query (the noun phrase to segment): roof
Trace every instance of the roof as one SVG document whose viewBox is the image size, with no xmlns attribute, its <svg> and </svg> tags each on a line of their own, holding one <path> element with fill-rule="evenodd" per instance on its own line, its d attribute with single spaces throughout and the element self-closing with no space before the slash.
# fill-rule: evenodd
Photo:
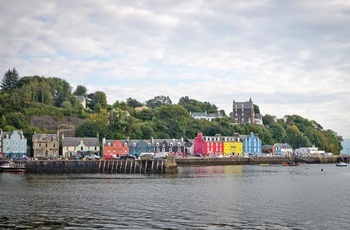
<svg viewBox="0 0 350 230">
<path fill-rule="evenodd" d="M 292 148 L 286 143 L 275 143 L 274 146 L 277 146 L 281 148 Z"/>
<path fill-rule="evenodd" d="M 85 146 L 99 146 L 99 140 L 96 138 L 80 138 L 70 137 L 66 137 L 62 139 L 62 146 L 79 146 L 82 141 Z"/>
<path fill-rule="evenodd" d="M 6 138 L 7 134 L 9 138 L 15 133 L 19 133 L 18 134 L 22 139 L 26 139 L 25 138 L 23 134 L 23 131 L 21 130 L 15 130 L 11 132 L 3 132 L 1 129 L 0 132 L 1 130 L 0 134 L 0 138 Z"/>
<path fill-rule="evenodd" d="M 52 138 L 56 138 L 58 141 L 58 135 L 56 134 L 33 134 L 33 138 L 31 139 L 37 139 L 38 140 L 42 137 L 50 137 L 52 140 Z"/>
</svg>

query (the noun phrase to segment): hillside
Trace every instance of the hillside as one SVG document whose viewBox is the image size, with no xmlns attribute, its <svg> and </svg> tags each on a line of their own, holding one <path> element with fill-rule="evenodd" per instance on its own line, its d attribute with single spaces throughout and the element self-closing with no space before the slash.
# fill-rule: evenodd
<svg viewBox="0 0 350 230">
<path fill-rule="evenodd" d="M 84 119 L 79 118 L 72 116 L 67 116 L 62 119 L 58 120 L 53 119 L 52 117 L 47 115 L 39 116 L 32 115 L 29 119 L 29 122 L 31 126 L 39 128 L 39 129 L 48 133 L 54 133 L 58 130 L 66 136 L 75 136 L 76 129 L 78 125 L 82 124 L 84 121 Z"/>
</svg>

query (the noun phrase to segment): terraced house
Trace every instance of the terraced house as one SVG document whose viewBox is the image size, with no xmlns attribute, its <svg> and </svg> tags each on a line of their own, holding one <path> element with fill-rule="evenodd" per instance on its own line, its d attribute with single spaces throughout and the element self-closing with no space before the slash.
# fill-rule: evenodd
<svg viewBox="0 0 350 230">
<path fill-rule="evenodd" d="M 243 142 L 241 142 L 241 139 L 239 135 L 238 134 L 234 136 L 222 136 L 221 138 L 223 142 L 222 147 L 223 147 L 222 152 L 224 156 L 237 155 L 242 155 L 243 153 Z"/>
<path fill-rule="evenodd" d="M 27 139 L 25 138 L 22 130 L 15 130 L 11 132 L 4 132 L 0 129 L 0 155 L 5 158 L 20 158 L 27 154 Z"/>
<path fill-rule="evenodd" d="M 240 137 L 242 140 L 244 149 L 243 152 L 246 155 L 261 155 L 262 153 L 262 142 L 260 138 L 258 136 L 251 132 L 250 135 L 240 135 Z"/>
<path fill-rule="evenodd" d="M 221 156 L 222 156 L 222 148 L 223 150 L 222 144 L 222 140 L 220 135 L 212 136 L 203 136 L 203 134 L 198 132 L 197 136 L 194 141 L 194 154 L 200 154 L 206 157 Z"/>
<path fill-rule="evenodd" d="M 33 157 L 37 158 L 38 157 L 44 157 L 46 158 L 50 157 L 55 157 L 59 155 L 59 138 L 58 134 L 38 134 L 34 133 L 32 138 L 33 146 Z"/>
<path fill-rule="evenodd" d="M 70 157 L 77 156 L 82 157 L 86 155 L 97 154 L 95 155 L 100 155 L 100 146 L 98 138 L 84 138 L 68 137 L 64 137 L 64 135 L 62 135 L 62 155 L 66 157 Z"/>
</svg>

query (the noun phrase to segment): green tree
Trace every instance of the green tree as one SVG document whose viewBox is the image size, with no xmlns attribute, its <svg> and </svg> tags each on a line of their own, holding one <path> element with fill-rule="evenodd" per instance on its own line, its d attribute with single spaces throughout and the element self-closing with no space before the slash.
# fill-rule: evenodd
<svg viewBox="0 0 350 230">
<path fill-rule="evenodd" d="M 135 99 L 134 99 L 130 97 L 128 98 L 127 98 L 126 102 L 128 106 L 135 108 L 143 106 L 143 104 Z"/>
<path fill-rule="evenodd" d="M 180 105 L 164 105 L 166 106 L 162 106 L 157 109 L 156 117 L 163 123 L 166 128 L 167 126 L 167 135 L 173 138 L 180 138 L 185 136 L 186 130 L 188 126 L 189 122 L 192 118 L 188 112 Z"/>
<path fill-rule="evenodd" d="M 7 70 L 4 75 L 0 83 L 1 91 L 10 91 L 10 92 L 14 90 L 17 86 L 17 84 L 20 78 L 18 73 L 16 69 L 14 67 L 12 70 L 10 69 Z"/>
<path fill-rule="evenodd" d="M 135 117 L 143 121 L 152 120 L 153 117 L 155 113 L 155 111 L 151 109 L 143 109 L 135 112 Z"/>
<path fill-rule="evenodd" d="M 97 91 L 93 94 L 91 103 L 92 105 L 94 110 L 97 112 L 101 109 L 106 109 L 107 107 L 107 98 L 105 93 L 101 91 Z"/>
<path fill-rule="evenodd" d="M 263 124 L 266 126 L 268 126 L 275 123 L 274 118 L 274 116 L 267 114 L 264 116 L 263 117 Z"/>
<path fill-rule="evenodd" d="M 280 124 L 274 123 L 269 126 L 269 128 L 270 132 L 275 143 L 285 143 L 286 141 L 286 132 L 284 128 Z"/>
<path fill-rule="evenodd" d="M 87 94 L 87 89 L 86 87 L 82 85 L 78 85 L 76 88 L 75 92 L 74 90 L 74 95 L 79 96 L 86 96 Z"/>
<path fill-rule="evenodd" d="M 155 99 L 151 99 L 147 101 L 146 100 L 146 104 L 148 107 L 153 109 L 158 108 L 163 105 L 172 105 L 172 103 L 171 99 L 167 96 L 160 95 L 162 96 L 157 96 L 153 98 Z"/>
<path fill-rule="evenodd" d="M 76 136 L 79 137 L 96 137 L 99 132 L 98 125 L 92 121 L 91 120 L 87 120 L 77 126 L 76 131 Z"/>
<path fill-rule="evenodd" d="M 256 114 L 260 114 L 260 110 L 258 105 L 253 104 L 254 108 L 255 115 Z"/>
<path fill-rule="evenodd" d="M 303 138 L 302 134 L 296 125 L 290 125 L 286 130 L 287 139 L 287 143 L 289 143 L 293 149 L 301 147 L 302 139 Z"/>
<path fill-rule="evenodd" d="M 106 109 L 102 109 L 99 113 L 94 113 L 89 115 L 88 119 L 92 121 L 98 128 L 99 133 L 100 137 L 105 136 L 105 134 L 108 128 L 108 114 Z"/>
<path fill-rule="evenodd" d="M 61 104 L 65 101 L 69 101 L 72 93 L 72 88 L 68 82 L 62 79 L 54 77 L 51 77 L 46 79 L 48 83 L 50 86 L 51 93 L 53 98 L 54 104 L 57 107 L 61 107 Z"/>
</svg>

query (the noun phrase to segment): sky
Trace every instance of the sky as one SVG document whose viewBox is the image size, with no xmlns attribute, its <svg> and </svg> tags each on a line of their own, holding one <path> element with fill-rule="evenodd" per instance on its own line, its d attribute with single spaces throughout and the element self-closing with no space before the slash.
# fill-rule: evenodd
<svg viewBox="0 0 350 230">
<path fill-rule="evenodd" d="M 97 0 L 74 1 L 68 0 L 18 0 L 14 1 L 0 0 L 0 46 L 0 71 L 4 72 L 15 67 L 21 76 L 34 76 L 57 77 L 67 80 L 75 90 L 76 85 L 85 85 L 90 93 L 101 91 L 106 92 L 108 104 L 112 104 L 117 101 L 125 101 L 130 97 L 142 103 L 157 96 L 169 96 L 173 103 L 178 103 L 180 98 L 185 96 L 203 102 L 208 102 L 226 111 L 227 116 L 232 110 L 232 101 L 243 102 L 252 99 L 253 103 L 259 106 L 261 114 L 267 114 L 282 118 L 286 115 L 299 115 L 307 119 L 316 121 L 325 129 L 331 129 L 344 138 L 350 138 L 350 28 L 350 0 L 252 0 L 248 1 L 222 0 L 211 1 L 193 0 L 151 0 L 147 1 Z"/>
</svg>

